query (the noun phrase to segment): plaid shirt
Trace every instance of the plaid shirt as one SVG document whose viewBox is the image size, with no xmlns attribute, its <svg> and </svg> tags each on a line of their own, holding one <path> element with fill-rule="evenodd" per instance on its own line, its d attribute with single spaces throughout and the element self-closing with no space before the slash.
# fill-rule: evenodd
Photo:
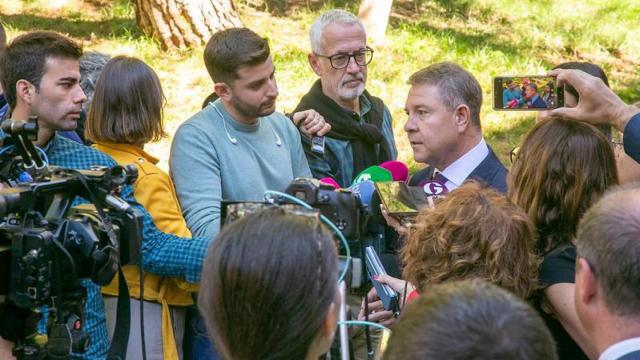
<svg viewBox="0 0 640 360">
<path fill-rule="evenodd" d="M 314 178 L 320 179 L 326 177 L 330 177 L 334 179 L 339 183 L 341 187 L 346 187 L 350 186 L 356 174 L 354 174 L 353 153 L 350 141 L 325 137 L 325 151 L 324 155 L 311 151 L 311 145 L 310 141 L 306 136 L 302 136 L 302 143 L 309 166 Z M 382 127 L 381 131 L 391 153 L 391 159 L 397 159 L 397 153 L 393 133 L 392 118 L 388 109 L 385 105 L 383 113 Z M 363 94 L 360 98 L 361 113 L 360 111 L 360 122 L 364 123 L 367 115 L 372 107 L 371 101 Z M 376 152 L 380 152 L 380 144 L 375 144 Z"/>
<path fill-rule="evenodd" d="M 121 190 L 120 197 L 143 213 L 143 230 L 141 251 L 143 255 L 143 270 L 162 276 L 183 277 L 190 282 L 199 282 L 201 268 L 210 239 L 199 238 L 189 239 L 163 233 L 157 229 L 149 213 L 139 204 L 134 200 L 132 186 L 127 186 Z M 84 329 L 91 337 L 91 346 L 85 354 L 74 354 L 74 359 L 105 359 L 110 345 L 106 324 L 104 305 L 99 286 L 86 279 L 83 284 L 87 289 L 87 297 L 84 309 Z M 43 149 L 48 156 L 49 164 L 64 167 L 83 170 L 97 165 L 111 167 L 118 164 L 106 154 L 87 146 L 82 145 L 56 134 Z M 139 334 L 130 334 L 131 337 Z"/>
</svg>

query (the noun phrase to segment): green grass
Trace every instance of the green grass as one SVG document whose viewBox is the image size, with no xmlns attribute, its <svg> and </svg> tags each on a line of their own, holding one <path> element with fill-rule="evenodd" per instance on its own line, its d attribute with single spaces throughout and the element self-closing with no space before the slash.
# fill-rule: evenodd
<svg viewBox="0 0 640 360">
<path fill-rule="evenodd" d="M 542 74 L 556 64 L 567 61 L 589 61 L 599 64 L 607 71 L 612 87 L 626 101 L 640 101 L 640 27 L 637 22 L 640 17 L 640 3 L 633 0 L 598 1 L 594 0 L 524 0 L 507 2 L 498 0 L 431 0 L 401 1 L 395 0 L 385 45 L 375 45 L 374 59 L 369 68 L 368 90 L 384 99 L 394 118 L 394 129 L 401 159 L 413 165 L 411 151 L 402 128 L 406 118 L 403 110 L 407 89 L 406 80 L 411 73 L 431 63 L 447 60 L 459 63 L 475 74 L 483 87 L 485 100 L 482 117 L 485 136 L 501 158 L 508 163 L 509 152 L 535 120 L 531 113 L 507 113 L 493 111 L 489 103 L 492 77 L 505 74 Z M 10 37 L 35 29 L 49 29 L 66 33 L 84 44 L 85 49 L 140 57 L 158 72 L 168 99 L 165 111 L 168 132 L 172 134 L 180 123 L 199 110 L 204 97 L 211 92 L 212 86 L 201 59 L 202 49 L 162 52 L 156 42 L 143 34 L 136 26 L 133 6 L 128 0 L 34 0 L 24 1 L 0 0 L 0 19 L 7 28 Z M 309 49 L 307 31 L 314 18 L 324 10 L 335 6 L 357 11 L 357 1 L 281 0 L 236 0 L 244 24 L 270 39 L 280 92 L 278 110 L 291 111 L 316 78 L 307 64 L 306 55 Z M 150 151 L 164 160 L 161 164 L 166 168 L 170 138 L 149 147 Z"/>
</svg>

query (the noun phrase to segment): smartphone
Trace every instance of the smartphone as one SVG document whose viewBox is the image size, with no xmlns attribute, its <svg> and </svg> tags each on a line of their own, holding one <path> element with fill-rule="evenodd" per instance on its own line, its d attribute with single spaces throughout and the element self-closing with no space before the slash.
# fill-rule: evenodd
<svg viewBox="0 0 640 360">
<path fill-rule="evenodd" d="M 382 203 L 385 207 L 389 215 L 404 218 L 411 218 L 417 216 L 419 212 L 423 207 L 431 205 L 427 196 L 420 187 L 409 187 L 405 182 L 374 182 L 376 190 L 380 197 Z"/>
<path fill-rule="evenodd" d="M 377 293 L 383 304 L 384 310 L 394 311 L 397 309 L 398 301 L 398 295 L 389 285 L 381 283 L 373 278 L 376 275 L 386 275 L 387 273 L 378 256 L 375 250 L 372 246 L 367 246 L 365 249 L 365 259 L 367 272 L 372 283 L 376 289 Z"/>
<path fill-rule="evenodd" d="M 495 110 L 512 111 L 536 111 L 547 110 L 564 107 L 564 88 L 556 86 L 556 78 L 545 75 L 525 75 L 523 76 L 502 76 L 494 78 L 493 87 L 493 107 Z"/>
</svg>

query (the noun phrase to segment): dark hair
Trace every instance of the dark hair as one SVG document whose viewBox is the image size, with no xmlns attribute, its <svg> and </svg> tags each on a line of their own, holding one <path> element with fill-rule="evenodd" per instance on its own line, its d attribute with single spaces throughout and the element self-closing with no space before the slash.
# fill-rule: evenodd
<svg viewBox="0 0 640 360">
<path fill-rule="evenodd" d="M 528 87 L 534 88 L 532 89 L 536 92 L 538 92 L 538 88 L 535 82 L 531 82 L 526 85 Z"/>
<path fill-rule="evenodd" d="M 98 142 L 104 142 L 134 144 L 142 144 L 152 141 L 160 140 L 164 135 L 162 117 L 162 109 L 165 100 L 159 79 L 153 69 L 139 59 L 125 56 L 117 56 L 110 60 L 103 69 L 98 79 L 85 126 L 85 134 L 88 139 Z"/>
<path fill-rule="evenodd" d="M 206 97 L 202 104 L 202 109 L 209 105 L 210 102 L 214 102 L 219 98 L 215 91 L 214 91 Z"/>
<path fill-rule="evenodd" d="M 211 78 L 215 82 L 222 82 L 229 83 L 237 78 L 237 70 L 242 66 L 254 66 L 264 63 L 270 55 L 270 51 L 268 41 L 247 28 L 230 28 L 216 33 L 209 39 L 204 51 L 204 61 L 208 72 Z"/>
<path fill-rule="evenodd" d="M 580 70 L 589 74 L 596 77 L 600 78 L 604 82 L 607 87 L 610 87 L 606 74 L 602 68 L 595 64 L 587 62 L 567 62 L 557 65 L 552 69 L 573 69 Z M 565 90 L 571 94 L 579 100 L 579 94 L 577 90 L 571 85 L 567 83 L 565 86 Z"/>
<path fill-rule="evenodd" d="M 403 277 L 416 286 L 420 293 L 428 293 L 432 285 L 447 281 L 468 279 L 474 277 L 489 281 L 510 291 L 524 299 L 528 298 L 537 287 L 537 277 L 538 261 L 534 250 L 535 242 L 535 230 L 526 213 L 502 194 L 481 184 L 470 181 L 453 191 L 433 208 L 426 208 L 419 214 L 403 248 L 401 254 L 404 264 Z"/>
<path fill-rule="evenodd" d="M 469 107 L 471 122 L 479 129 L 481 128 L 480 115 L 480 111 L 483 97 L 480 85 L 472 74 L 457 64 L 450 62 L 443 62 L 430 65 L 416 72 L 409 77 L 408 84 L 413 86 L 425 84 L 436 86 L 438 87 L 441 99 L 446 107 L 451 111 L 463 103 Z"/>
<path fill-rule="evenodd" d="M 628 317 L 640 317 L 640 266 L 638 266 L 638 256 L 640 252 L 640 185 L 636 183 L 625 187 L 616 188 L 609 192 L 588 211 L 580 222 L 576 242 L 579 256 L 587 260 L 593 271 L 603 295 L 608 310 L 619 316 Z"/>
<path fill-rule="evenodd" d="M 82 55 L 82 48 L 74 41 L 56 32 L 44 31 L 36 31 L 21 35 L 12 40 L 5 50 L 3 56 L 0 57 L 0 74 L 2 86 L 6 98 L 11 108 L 15 107 L 17 102 L 16 85 L 19 80 L 26 80 L 39 89 L 40 82 L 46 70 L 46 63 L 47 59 L 53 57 L 78 60 Z"/>
<path fill-rule="evenodd" d="M 225 358 L 237 360 L 262 359 L 304 359 L 321 328 L 337 293 L 337 261 L 336 248 L 331 235 L 316 217 L 289 214 L 277 208 L 261 211 L 244 217 L 224 227 L 209 249 L 203 268 L 199 300 L 199 308 L 205 319 L 209 331 Z"/>
<path fill-rule="evenodd" d="M 476 279 L 435 285 L 413 302 L 408 305 L 395 325 L 384 356 L 384 360 L 407 360 L 438 359 L 458 360 L 469 359 L 496 359 L 513 360 L 557 359 L 555 344 L 551 334 L 538 314 L 531 306 L 501 288 L 481 280 Z"/>
<path fill-rule="evenodd" d="M 508 193 L 511 200 L 524 209 L 534 224 L 539 235 L 538 252 L 544 254 L 564 244 L 569 244 L 575 236 L 578 222 L 587 209 L 611 186 L 617 184 L 618 180 L 615 159 L 611 145 L 604 135 L 591 125 L 576 121 L 557 119 L 540 121 L 527 133 L 521 144 L 515 160 L 508 175 Z"/>
</svg>

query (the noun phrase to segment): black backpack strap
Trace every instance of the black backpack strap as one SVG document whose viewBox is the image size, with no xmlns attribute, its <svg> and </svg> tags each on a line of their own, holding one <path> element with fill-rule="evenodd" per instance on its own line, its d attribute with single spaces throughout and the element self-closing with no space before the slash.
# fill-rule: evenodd
<svg viewBox="0 0 640 360">
<path fill-rule="evenodd" d="M 115 329 L 107 359 L 112 360 L 125 360 L 126 358 L 131 322 L 130 306 L 129 293 L 125 278 L 121 267 L 120 265 L 118 271 L 119 287 Z"/>
</svg>

